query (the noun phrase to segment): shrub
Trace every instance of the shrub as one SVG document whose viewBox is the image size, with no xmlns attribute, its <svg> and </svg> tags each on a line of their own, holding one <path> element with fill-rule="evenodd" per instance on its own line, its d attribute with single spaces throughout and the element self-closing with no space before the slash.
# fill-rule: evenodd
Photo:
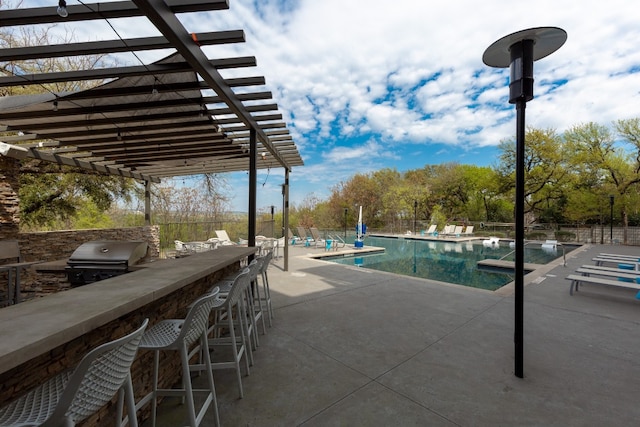
<svg viewBox="0 0 640 427">
<path fill-rule="evenodd" d="M 559 230 L 555 232 L 555 239 L 561 242 L 566 242 L 577 239 L 576 238 L 576 234 L 572 232 L 568 231 Z"/>
</svg>

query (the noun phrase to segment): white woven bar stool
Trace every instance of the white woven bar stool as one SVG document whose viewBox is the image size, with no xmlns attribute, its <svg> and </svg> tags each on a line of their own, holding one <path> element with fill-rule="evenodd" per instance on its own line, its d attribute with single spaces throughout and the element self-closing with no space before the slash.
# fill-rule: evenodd
<svg viewBox="0 0 640 427">
<path fill-rule="evenodd" d="M 262 320 L 263 333 L 267 333 L 262 309 L 260 304 L 255 302 L 260 300 L 259 290 L 257 287 L 257 279 L 260 269 L 260 263 L 258 257 L 248 264 L 250 285 L 246 289 L 244 295 L 246 311 L 248 316 L 248 321 L 247 332 L 252 344 L 251 346 L 255 351 L 259 345 L 259 340 L 257 332 L 258 322 Z M 224 296 L 229 290 L 238 273 L 220 281 L 215 285 L 220 287 L 220 295 Z M 250 364 L 253 365 L 253 356 L 249 354 L 250 358 Z"/>
<path fill-rule="evenodd" d="M 249 286 L 249 269 L 245 268 L 242 272 L 235 277 L 226 296 L 219 295 L 212 310 L 216 320 L 209 328 L 208 348 L 213 351 L 212 369 L 236 369 L 240 399 L 244 397 L 242 384 L 241 361 L 244 356 L 246 373 L 250 375 L 249 358 L 251 354 L 251 343 L 248 335 L 248 320 L 244 298 L 246 291 Z M 232 355 L 231 360 L 216 360 L 216 350 L 221 348 L 230 348 Z M 222 331 L 229 331 L 223 336 Z"/>
<path fill-rule="evenodd" d="M 261 302 L 260 289 L 258 285 L 258 279 L 262 265 L 262 257 L 257 257 L 249 264 L 250 276 L 249 274 L 250 281 L 249 304 L 252 314 L 251 319 L 253 322 L 254 327 L 256 331 L 255 337 L 256 341 L 256 345 L 259 345 L 257 334 L 258 322 L 261 322 L 262 326 L 263 334 L 266 334 L 265 314 Z"/>
<path fill-rule="evenodd" d="M 119 399 L 117 425 L 121 423 L 123 403 L 125 398 L 131 427 L 138 427 L 130 372 L 130 367 L 135 357 L 143 333 L 148 323 L 146 318 L 142 325 L 135 331 L 126 336 L 95 348 L 85 356 L 74 370 L 69 370 L 59 374 L 0 409 L 0 425 L 4 427 L 14 426 L 18 427 L 27 426 L 73 426 L 91 416 L 112 399 L 115 394 L 119 392 Z"/>
<path fill-rule="evenodd" d="M 268 319 L 269 327 L 272 327 L 273 312 L 271 300 L 269 283 L 268 278 L 267 271 L 272 259 L 273 255 L 273 251 L 269 251 L 260 259 L 261 263 L 259 273 L 261 277 L 262 284 L 263 290 L 262 294 L 263 296 L 259 303 L 264 302 L 266 306 L 266 310 L 268 314 Z"/>
<path fill-rule="evenodd" d="M 153 384 L 152 391 L 138 402 L 136 409 L 140 409 L 148 403 L 152 402 L 152 426 L 156 425 L 157 398 L 161 396 L 180 396 L 186 400 L 190 426 L 195 427 L 199 426 L 203 419 L 209 406 L 213 406 L 215 417 L 215 425 L 219 425 L 219 417 L 209 351 L 202 352 L 205 370 L 209 389 L 193 390 L 190 372 L 194 370 L 201 370 L 198 366 L 189 365 L 189 361 L 199 348 L 195 344 L 199 342 L 200 348 L 207 348 L 207 332 L 208 320 L 211 310 L 215 306 L 218 290 L 213 290 L 212 292 L 201 297 L 192 304 L 185 319 L 169 319 L 161 321 L 149 329 L 143 336 L 139 348 L 154 351 Z M 178 351 L 181 359 L 182 389 L 158 389 L 159 356 L 161 351 Z M 197 414 L 195 409 L 194 392 L 206 392 L 205 400 Z M 196 348 L 190 353 L 189 348 Z"/>
</svg>

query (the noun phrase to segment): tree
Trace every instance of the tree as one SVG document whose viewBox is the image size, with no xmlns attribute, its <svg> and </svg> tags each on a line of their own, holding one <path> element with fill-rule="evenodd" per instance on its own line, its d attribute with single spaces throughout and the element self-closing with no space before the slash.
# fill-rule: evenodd
<svg viewBox="0 0 640 427">
<path fill-rule="evenodd" d="M 562 138 L 552 129 L 542 129 L 528 128 L 525 137 L 525 157 L 524 164 L 525 186 L 525 212 L 533 214 L 533 220 L 538 219 L 543 221 L 560 220 L 565 201 L 564 196 L 564 191 L 567 180 L 567 175 Z M 499 169 L 501 175 L 502 189 L 503 193 L 515 191 L 516 144 L 514 140 L 507 140 L 500 143 L 499 147 L 501 151 Z"/>
<path fill-rule="evenodd" d="M 606 199 L 610 195 L 615 195 L 614 200 L 621 217 L 624 231 L 623 242 L 627 243 L 627 231 L 629 223 L 628 212 L 633 190 L 640 181 L 640 146 L 638 142 L 640 135 L 639 119 L 615 121 L 614 126 L 622 140 L 617 143 L 613 135 L 607 127 L 592 122 L 573 127 L 565 133 L 566 147 L 572 151 L 571 164 L 577 173 L 576 188 L 597 194 L 599 200 Z M 592 213 L 594 206 L 590 205 Z"/>
<path fill-rule="evenodd" d="M 27 228 L 51 228 L 60 223 L 70 223 L 84 209 L 92 206 L 100 213 L 105 212 L 117 198 L 129 199 L 135 188 L 135 181 L 53 164 L 34 159 L 21 160 L 20 173 L 20 189 L 19 193 L 22 225 Z M 13 61 L 0 64 L 0 75 L 16 75 L 85 69 L 89 69 L 104 65 L 102 55 L 87 55 L 79 57 L 51 58 L 38 60 Z M 19 47 L 38 45 L 71 43 L 74 39 L 73 34 L 67 33 L 61 37 L 53 37 L 53 26 L 43 27 L 26 26 L 17 28 L 3 28 L 0 32 L 0 48 Z M 37 86 L 16 86 L 2 89 L 0 95 L 5 96 L 45 92 L 58 93 L 85 89 L 98 85 L 102 81 L 79 81 L 44 84 Z M 83 226 L 88 226 L 91 217 L 98 218 L 96 215 L 87 216 L 82 220 Z M 5 7 L 16 7 L 10 3 Z"/>
<path fill-rule="evenodd" d="M 34 160 L 27 162 L 23 162 L 20 173 L 20 205 L 22 222 L 23 226 L 30 229 L 45 228 L 54 228 L 61 222 L 68 221 L 77 216 L 81 209 L 87 207 L 88 200 L 101 212 L 108 210 L 113 202 L 118 198 L 128 200 L 135 185 L 134 181 L 126 178 L 96 174 L 89 172 L 73 170 L 69 168 L 50 163 Z M 88 226 L 85 219 L 84 227 Z"/>
</svg>

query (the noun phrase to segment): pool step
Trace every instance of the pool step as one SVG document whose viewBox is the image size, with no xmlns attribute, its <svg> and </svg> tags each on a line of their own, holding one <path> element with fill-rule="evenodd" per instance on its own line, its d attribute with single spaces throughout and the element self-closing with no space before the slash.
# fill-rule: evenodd
<svg viewBox="0 0 640 427">
<path fill-rule="evenodd" d="M 504 270 L 509 270 L 513 271 L 515 268 L 515 262 L 511 261 L 492 259 L 485 259 L 477 262 L 478 269 L 479 268 L 497 269 Z M 528 272 L 534 271 L 538 268 L 544 266 L 540 264 L 528 263 L 524 263 L 524 269 Z"/>
</svg>

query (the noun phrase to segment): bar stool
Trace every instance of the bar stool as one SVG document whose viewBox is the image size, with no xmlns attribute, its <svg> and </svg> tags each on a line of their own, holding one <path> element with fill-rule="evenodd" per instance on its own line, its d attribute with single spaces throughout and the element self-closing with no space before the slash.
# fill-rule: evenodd
<svg viewBox="0 0 640 427">
<path fill-rule="evenodd" d="M 248 337 L 253 341 L 251 346 L 255 351 L 259 345 L 259 340 L 257 332 L 258 322 L 262 320 L 263 333 L 266 334 L 266 328 L 262 309 L 260 304 L 256 305 L 256 301 L 260 301 L 259 289 L 257 286 L 257 278 L 261 266 L 259 258 L 255 258 L 248 266 L 250 286 L 247 287 L 244 294 L 245 297 L 246 311 L 248 315 Z M 216 284 L 220 289 L 220 295 L 223 296 L 227 294 L 235 278 L 239 273 L 225 278 Z M 250 362 L 253 365 L 252 355 Z"/>
<path fill-rule="evenodd" d="M 152 405 L 152 425 L 156 426 L 157 398 L 161 396 L 179 396 L 186 400 L 190 426 L 195 427 L 200 425 L 209 406 L 214 405 L 215 425 L 219 425 L 219 416 L 209 352 L 203 350 L 204 367 L 207 377 L 208 389 L 200 390 L 193 390 L 190 372 L 194 370 L 200 370 L 199 366 L 193 366 L 188 362 L 199 349 L 197 345 L 191 353 L 189 351 L 199 339 L 201 348 L 207 348 L 207 328 L 209 315 L 216 302 L 218 290 L 214 289 L 209 293 L 201 297 L 192 304 L 185 319 L 169 319 L 161 321 L 149 329 L 143 336 L 139 348 L 154 351 L 153 382 L 152 391 L 140 400 L 136 406 L 137 411 L 151 401 Z M 158 389 L 159 356 L 161 351 L 178 351 L 181 359 L 183 389 Z M 198 413 L 196 415 L 194 397 L 194 392 L 207 392 L 206 397 Z"/>
<path fill-rule="evenodd" d="M 260 301 L 261 304 L 263 300 L 266 306 L 266 310 L 268 314 L 268 319 L 269 327 L 272 327 L 273 312 L 270 293 L 267 271 L 273 256 L 273 251 L 268 251 L 261 259 L 261 264 L 260 268 L 259 273 L 261 277 L 263 292 L 264 297 Z"/>
<path fill-rule="evenodd" d="M 255 336 L 256 341 L 256 345 L 259 345 L 257 334 L 258 322 L 261 322 L 263 334 L 266 334 L 265 314 L 261 303 L 262 299 L 260 293 L 260 289 L 258 285 L 258 277 L 260 274 L 263 262 L 262 263 L 263 257 L 257 257 L 250 263 L 248 267 L 250 271 L 249 277 L 250 281 L 249 304 L 252 311 L 252 319 L 256 332 Z"/>
<path fill-rule="evenodd" d="M 74 370 L 68 370 L 59 374 L 0 409 L 0 425 L 5 427 L 14 426 L 74 426 L 98 411 L 118 393 L 118 424 L 121 420 L 125 398 L 131 427 L 137 427 L 133 390 L 130 373 L 130 367 L 136 355 L 141 338 L 149 320 L 145 319 L 139 328 L 126 336 L 97 347 L 86 354 Z"/>
<path fill-rule="evenodd" d="M 243 392 L 241 366 L 241 359 L 244 357 L 247 376 L 250 374 L 249 359 L 251 355 L 251 343 L 248 335 L 248 317 L 244 300 L 246 291 L 250 284 L 249 279 L 249 269 L 245 267 L 234 279 L 231 287 L 225 296 L 219 295 L 216 299 L 216 303 L 212 309 L 215 321 L 208 329 L 208 350 L 215 350 L 221 347 L 229 347 L 232 352 L 232 360 L 216 361 L 211 362 L 212 369 L 228 369 L 232 368 L 236 370 L 240 398 L 243 398 Z M 222 330 L 228 330 L 228 336 L 222 336 Z"/>
</svg>

